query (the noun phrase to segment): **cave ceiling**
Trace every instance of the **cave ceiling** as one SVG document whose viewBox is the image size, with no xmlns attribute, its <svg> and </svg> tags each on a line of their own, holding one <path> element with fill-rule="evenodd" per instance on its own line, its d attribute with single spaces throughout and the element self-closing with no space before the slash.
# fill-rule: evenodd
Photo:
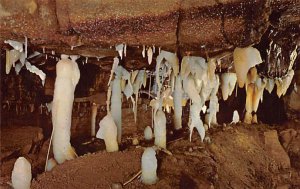
<svg viewBox="0 0 300 189">
<path fill-rule="evenodd" d="M 9 39 L 24 42 L 25 37 L 28 37 L 30 51 L 38 51 L 47 54 L 77 54 L 85 57 L 89 57 L 89 61 L 96 62 L 97 58 L 104 65 L 112 61 L 112 57 L 118 56 L 115 46 L 122 43 L 127 45 L 127 56 L 124 61 L 127 68 L 138 69 L 147 66 L 147 59 L 143 59 L 142 55 L 143 45 L 157 48 L 156 56 L 159 48 L 176 53 L 181 57 L 188 55 L 205 56 L 213 56 L 231 51 L 236 47 L 244 47 L 259 43 L 263 35 L 272 28 L 279 34 L 274 35 L 274 39 L 283 44 L 292 44 L 300 46 L 300 0 L 294 0 L 208 0 L 204 1 L 184 0 L 154 0 L 150 1 L 142 0 L 133 1 L 129 0 L 104 0 L 100 1 L 94 0 L 0 0 L 0 49 L 6 49 L 10 47 L 3 42 Z"/>
</svg>

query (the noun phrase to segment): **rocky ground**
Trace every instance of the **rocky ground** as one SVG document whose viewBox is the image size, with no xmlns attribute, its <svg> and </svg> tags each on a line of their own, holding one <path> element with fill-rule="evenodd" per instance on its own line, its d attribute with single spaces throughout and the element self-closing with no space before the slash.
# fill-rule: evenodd
<svg viewBox="0 0 300 189">
<path fill-rule="evenodd" d="M 202 143 L 197 133 L 194 132 L 192 142 L 188 141 L 188 131 L 176 132 L 169 132 L 167 149 L 173 154 L 168 154 L 162 151 L 157 151 L 159 181 L 155 185 L 149 186 L 143 185 L 138 178 L 126 184 L 123 188 L 221 188 L 300 188 L 300 121 L 296 119 L 281 125 L 267 125 L 263 124 L 251 125 L 240 124 L 216 126 L 208 131 L 206 141 Z M 1 149 L 1 173 L 0 188 L 9 188 L 10 174 L 17 156 L 24 156 L 32 162 L 33 176 L 32 188 L 118 188 L 140 171 L 140 164 L 143 148 L 152 145 L 154 141 L 144 142 L 140 127 L 149 124 L 150 119 L 141 120 L 138 126 L 125 119 L 125 136 L 119 152 L 113 153 L 105 153 L 103 141 L 97 139 L 89 142 L 80 140 L 72 142 L 80 156 L 76 159 L 55 167 L 52 171 L 43 173 L 45 158 L 49 141 L 42 138 L 40 129 L 31 129 L 25 132 L 22 129 L 10 128 L 2 130 Z M 133 139 L 138 139 L 139 144 L 133 144 Z M 22 138 L 26 132 L 29 137 Z M 132 115 L 128 113 L 127 116 L 130 120 Z M 134 131 L 135 135 L 129 134 Z M 19 139 L 17 143 L 16 137 Z M 28 140 L 31 136 L 32 140 Z"/>
</svg>

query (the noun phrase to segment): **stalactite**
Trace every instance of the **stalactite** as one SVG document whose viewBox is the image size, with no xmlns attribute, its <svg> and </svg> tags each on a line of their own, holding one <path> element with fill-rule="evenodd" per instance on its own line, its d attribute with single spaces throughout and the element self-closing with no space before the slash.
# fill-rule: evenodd
<svg viewBox="0 0 300 189">
<path fill-rule="evenodd" d="M 258 50 L 252 47 L 249 47 L 245 48 L 235 48 L 234 53 L 233 51 L 234 65 L 236 71 L 237 79 L 239 87 L 242 88 L 244 85 L 246 81 L 248 70 L 252 67 L 263 62 L 262 61 L 260 54 Z"/>
</svg>

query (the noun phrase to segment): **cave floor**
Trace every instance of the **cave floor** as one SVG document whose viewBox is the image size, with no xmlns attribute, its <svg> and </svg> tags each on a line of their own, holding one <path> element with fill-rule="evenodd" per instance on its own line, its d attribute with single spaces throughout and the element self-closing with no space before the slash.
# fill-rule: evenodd
<svg viewBox="0 0 300 189">
<path fill-rule="evenodd" d="M 281 125 L 270 126 L 265 124 L 249 125 L 240 124 L 216 126 L 208 131 L 206 141 L 202 143 L 197 133 L 194 131 L 192 143 L 188 141 L 188 132 L 185 130 L 178 133 L 169 133 L 167 149 L 173 154 L 169 155 L 161 150 L 157 152 L 159 181 L 155 185 L 147 186 L 143 185 L 138 177 L 123 188 L 241 188 L 300 188 L 300 124 L 298 120 L 294 120 Z M 44 160 L 44 155 L 38 154 L 28 154 L 27 156 L 32 162 L 34 177 L 31 188 L 110 188 L 113 183 L 124 183 L 134 176 L 140 169 L 140 164 L 143 148 L 152 145 L 153 141 L 147 142 L 143 140 L 142 133 L 132 136 L 128 135 L 124 137 L 120 152 L 106 153 L 103 147 L 103 142 L 97 139 L 81 145 L 80 149 L 93 149 L 98 152 L 88 153 L 77 158 L 57 166 L 51 171 L 46 173 L 38 174 L 42 169 L 40 165 Z M 10 172 L 8 167 L 12 167 L 15 159 L 1 159 L 1 188 L 9 188 L 6 182 L 9 182 Z M 133 145 L 132 143 L 133 138 L 139 139 L 139 145 Z M 41 151 L 45 151 L 43 146 Z"/>
</svg>

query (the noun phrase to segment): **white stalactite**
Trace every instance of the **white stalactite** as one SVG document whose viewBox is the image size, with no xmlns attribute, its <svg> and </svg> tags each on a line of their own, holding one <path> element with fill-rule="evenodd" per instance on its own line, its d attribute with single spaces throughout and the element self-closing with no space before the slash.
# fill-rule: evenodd
<svg viewBox="0 0 300 189">
<path fill-rule="evenodd" d="M 231 96 L 235 87 L 237 79 L 236 74 L 237 73 L 223 73 L 221 76 L 221 88 L 223 100 L 227 100 L 229 96 Z"/>
<path fill-rule="evenodd" d="M 113 63 L 110 76 L 109 79 L 108 86 L 110 86 L 110 83 L 112 79 L 114 73 L 117 68 L 119 63 L 119 59 L 116 57 L 115 56 Z"/>
<path fill-rule="evenodd" d="M 20 52 L 23 52 L 23 43 L 17 41 L 11 40 L 5 40 L 4 43 L 9 44 L 11 46 L 16 50 Z"/>
<path fill-rule="evenodd" d="M 267 81 L 265 89 L 271 94 L 274 88 L 275 84 L 275 83 L 274 79 L 270 78 L 268 78 Z"/>
<path fill-rule="evenodd" d="M 15 62 L 17 62 L 20 58 L 22 53 L 20 51 L 13 49 L 11 50 L 6 50 L 6 74 L 9 74 L 10 70 L 11 70 L 12 66 L 15 67 Z"/>
<path fill-rule="evenodd" d="M 152 48 L 150 46 L 147 51 L 148 62 L 149 66 L 152 62 L 153 54 Z"/>
<path fill-rule="evenodd" d="M 145 45 L 143 45 L 142 56 L 144 59 L 145 57 Z"/>
<path fill-rule="evenodd" d="M 76 154 L 70 143 L 71 127 L 72 114 L 72 110 L 74 98 L 74 94 L 75 88 L 79 80 L 80 76 L 80 72 L 77 63 L 72 61 L 68 59 L 62 59 L 57 63 L 56 68 L 56 76 L 53 101 L 52 110 L 53 136 L 53 150 L 56 161 L 60 164 L 66 160 L 70 160 L 76 157 Z"/>
<path fill-rule="evenodd" d="M 233 53 L 234 62 L 234 66 L 236 71 L 237 79 L 239 87 L 242 88 L 244 85 L 246 81 L 248 70 L 258 64 L 262 63 L 262 60 L 260 54 L 258 50 L 252 47 L 248 47 L 246 48 L 235 48 L 235 49 Z"/>
<path fill-rule="evenodd" d="M 37 66 L 31 65 L 27 60 L 25 64 L 27 70 L 32 73 L 33 73 L 39 76 L 42 81 L 42 85 L 43 85 L 45 84 L 46 74 L 41 70 L 36 67 Z"/>
<path fill-rule="evenodd" d="M 123 56 L 124 44 L 120 44 L 115 46 L 116 50 L 117 52 L 118 50 L 118 53 L 122 61 Z"/>
<path fill-rule="evenodd" d="M 16 161 L 13 168 L 11 177 L 13 189 L 30 189 L 31 182 L 32 176 L 31 169 L 31 165 L 28 160 L 23 157 L 19 157 Z"/>
</svg>

